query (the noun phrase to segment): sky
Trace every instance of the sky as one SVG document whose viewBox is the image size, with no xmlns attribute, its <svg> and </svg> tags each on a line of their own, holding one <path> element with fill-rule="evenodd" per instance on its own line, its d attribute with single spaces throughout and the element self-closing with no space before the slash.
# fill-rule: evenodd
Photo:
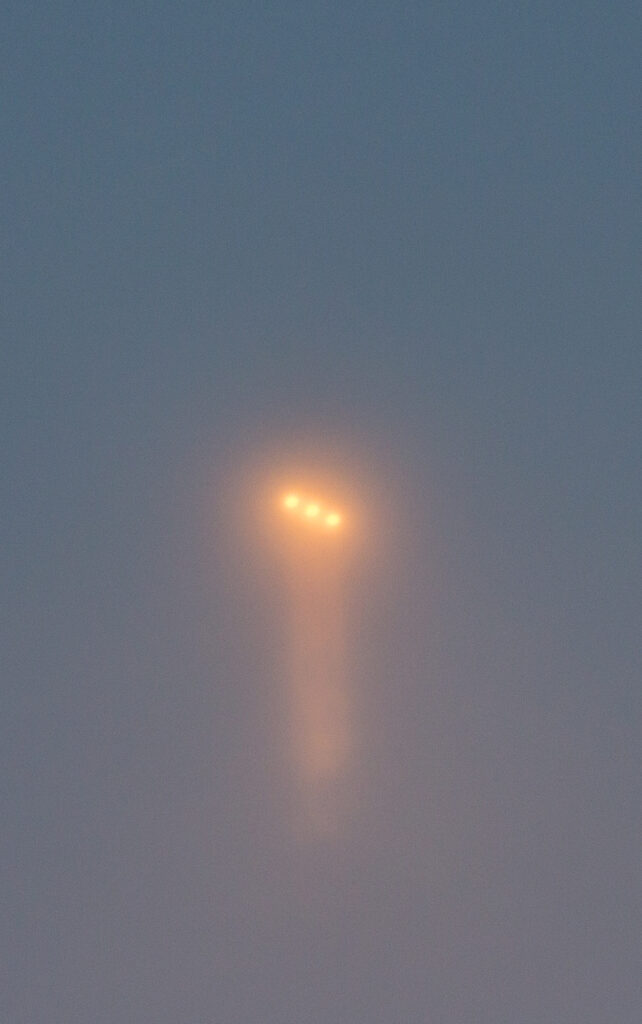
<svg viewBox="0 0 642 1024">
<path fill-rule="evenodd" d="M 1 359 L 3 610 L 2 614 L 0 1018 L 16 1024 L 639 1024 L 641 940 L 640 460 L 642 419 L 639 276 L 638 18 L 630 2 L 306 2 L 5 2 L 0 13 L 2 178 Z M 366 526 L 343 577 L 355 744 L 345 779 L 351 809 L 332 835 L 301 838 L 291 826 L 282 662 L 287 625 L 287 589 L 252 502 L 272 470 L 292 464 L 327 475 L 364 510 Z"/>
</svg>

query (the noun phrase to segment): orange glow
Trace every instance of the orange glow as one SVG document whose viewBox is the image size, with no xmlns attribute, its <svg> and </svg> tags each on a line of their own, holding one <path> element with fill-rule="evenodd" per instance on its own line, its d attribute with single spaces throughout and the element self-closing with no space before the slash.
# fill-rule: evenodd
<svg viewBox="0 0 642 1024">
<path fill-rule="evenodd" d="M 345 786 L 352 745 L 350 722 L 350 688 L 346 662 L 344 554 L 338 547 L 305 543 L 305 557 L 299 545 L 293 546 L 288 559 L 289 608 L 288 661 L 286 677 L 295 784 L 298 795 L 301 827 L 312 835 L 334 832 L 339 825 L 343 802 L 342 790 Z"/>
<path fill-rule="evenodd" d="M 314 499 L 303 496 L 293 491 L 285 494 L 282 499 L 282 507 L 288 511 L 303 519 L 316 525 L 322 525 L 333 530 L 340 526 L 343 521 L 342 515 L 327 505 Z"/>
<path fill-rule="evenodd" d="M 293 487 L 277 491 L 276 504 L 282 523 L 288 528 L 281 535 L 281 555 L 285 560 L 288 607 L 288 627 L 285 676 L 292 759 L 292 775 L 296 797 L 298 823 L 305 833 L 316 836 L 335 832 L 343 813 L 346 783 L 353 747 L 350 716 L 351 697 L 346 654 L 345 570 L 349 553 L 344 544 L 333 543 L 344 520 L 343 512 L 315 483 L 306 488 L 297 480 Z"/>
</svg>

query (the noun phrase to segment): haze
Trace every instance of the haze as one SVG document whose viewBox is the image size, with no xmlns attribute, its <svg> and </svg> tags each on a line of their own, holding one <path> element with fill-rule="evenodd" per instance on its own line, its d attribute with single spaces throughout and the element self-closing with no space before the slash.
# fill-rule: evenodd
<svg viewBox="0 0 642 1024">
<path fill-rule="evenodd" d="M 640 452 L 638 15 L 623 3 L 213 3 L 7 3 L 2 4 L 2 355 L 3 556 L 0 1020 L 5 1024 L 640 1024 L 640 882 Z M 336 547 L 295 558 L 274 501 L 294 489 L 343 515 Z"/>
</svg>

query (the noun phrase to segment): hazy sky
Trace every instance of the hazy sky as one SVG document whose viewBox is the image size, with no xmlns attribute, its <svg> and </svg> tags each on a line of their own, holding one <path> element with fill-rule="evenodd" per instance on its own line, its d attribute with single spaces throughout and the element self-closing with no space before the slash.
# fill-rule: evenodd
<svg viewBox="0 0 642 1024">
<path fill-rule="evenodd" d="M 0 1019 L 9 1024 L 639 1024 L 642 1017 L 640 605 L 642 396 L 638 269 L 640 229 L 637 11 L 629 2 L 215 2 L 5 2 L 0 13 L 2 181 L 2 643 Z M 284 597 L 277 565 L 239 504 L 256 467 L 303 454 L 347 482 L 370 508 L 369 539 L 352 560 L 349 625 L 359 751 L 351 770 L 353 812 L 332 840 L 302 843 L 293 835 L 285 790 L 280 678 Z"/>
</svg>

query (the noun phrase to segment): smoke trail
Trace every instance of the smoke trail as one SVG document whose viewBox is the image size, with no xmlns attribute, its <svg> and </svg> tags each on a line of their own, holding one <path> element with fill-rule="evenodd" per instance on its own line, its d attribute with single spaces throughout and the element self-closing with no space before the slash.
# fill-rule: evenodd
<svg viewBox="0 0 642 1024">
<path fill-rule="evenodd" d="M 346 616 L 344 556 L 335 537 L 306 535 L 292 538 L 287 552 L 288 578 L 288 626 L 287 697 L 296 791 L 303 827 L 316 833 L 334 831 L 338 827 L 345 779 L 351 753 L 350 700 L 346 653 Z"/>
</svg>

